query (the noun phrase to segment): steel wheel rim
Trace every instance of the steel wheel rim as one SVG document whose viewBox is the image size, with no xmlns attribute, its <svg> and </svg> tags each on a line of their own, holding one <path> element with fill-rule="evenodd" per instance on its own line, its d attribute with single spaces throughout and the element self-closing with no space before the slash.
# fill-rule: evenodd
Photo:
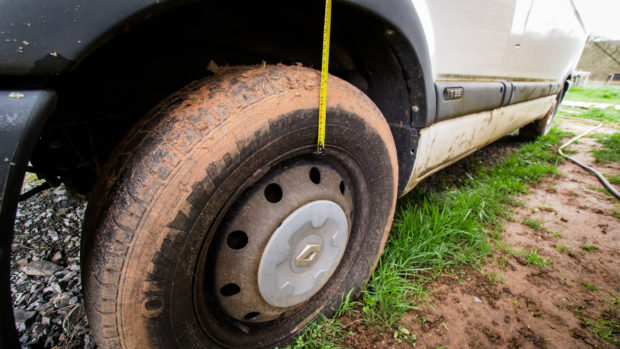
<svg viewBox="0 0 620 349">
<path fill-rule="evenodd" d="M 277 166 L 239 197 L 223 220 L 213 242 L 215 256 L 213 260 L 215 264 L 212 270 L 211 290 L 217 304 L 226 315 L 237 321 L 258 324 L 284 317 L 307 302 L 327 283 L 337 267 L 345 251 L 351 226 L 351 217 L 353 205 L 352 194 L 343 175 L 327 163 L 308 158 L 290 160 Z M 341 211 L 331 215 L 331 219 L 325 221 L 338 222 L 339 229 L 345 231 L 344 237 L 338 238 L 342 248 L 332 255 L 332 261 L 322 277 L 301 295 L 281 299 L 260 288 L 259 278 L 268 283 L 274 278 L 265 277 L 260 278 L 259 268 L 261 261 L 267 261 L 265 251 L 273 235 L 286 219 L 306 210 L 312 202 L 330 211 Z M 309 242 L 302 237 L 293 249 L 297 257 Z M 263 276 L 271 273 L 263 271 Z"/>
</svg>

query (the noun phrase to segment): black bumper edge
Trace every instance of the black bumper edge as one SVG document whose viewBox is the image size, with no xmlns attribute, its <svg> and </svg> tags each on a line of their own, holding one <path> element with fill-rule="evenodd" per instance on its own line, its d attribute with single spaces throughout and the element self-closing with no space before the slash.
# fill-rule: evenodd
<svg viewBox="0 0 620 349">
<path fill-rule="evenodd" d="M 14 223 L 18 199 L 23 181 L 26 167 L 40 132 L 49 115 L 54 111 L 56 103 L 56 93 L 49 90 L 0 90 L 0 315 L 0 348 L 19 348 L 14 322 L 10 292 L 10 256 Z"/>
</svg>

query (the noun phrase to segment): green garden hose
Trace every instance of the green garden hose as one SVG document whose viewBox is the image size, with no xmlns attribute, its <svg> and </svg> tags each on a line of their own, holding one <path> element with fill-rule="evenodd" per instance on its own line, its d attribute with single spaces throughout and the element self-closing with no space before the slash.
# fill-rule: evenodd
<svg viewBox="0 0 620 349">
<path fill-rule="evenodd" d="M 574 158 L 563 153 L 562 149 L 569 145 L 576 140 L 584 136 L 594 130 L 601 127 L 603 123 L 599 123 L 598 125 L 593 127 L 589 129 L 577 136 L 573 138 L 558 149 L 559 154 L 595 175 L 599 180 L 607 189 L 610 192 L 617 198 L 620 199 L 620 193 L 614 189 L 610 183 L 597 171 L 591 167 L 586 165 Z"/>
</svg>

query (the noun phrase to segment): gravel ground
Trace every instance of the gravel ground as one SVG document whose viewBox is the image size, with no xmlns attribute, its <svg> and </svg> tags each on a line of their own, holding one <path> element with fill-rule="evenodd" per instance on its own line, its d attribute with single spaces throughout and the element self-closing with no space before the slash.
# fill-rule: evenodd
<svg viewBox="0 0 620 349">
<path fill-rule="evenodd" d="M 94 348 L 95 344 L 89 332 L 82 299 L 80 275 L 80 232 L 86 204 L 71 198 L 62 185 L 56 189 L 39 194 L 19 204 L 15 226 L 15 238 L 12 247 L 11 286 L 16 322 L 20 342 L 24 348 L 72 348 L 77 347 Z M 23 191 L 28 190 L 36 181 L 26 179 Z"/>
</svg>

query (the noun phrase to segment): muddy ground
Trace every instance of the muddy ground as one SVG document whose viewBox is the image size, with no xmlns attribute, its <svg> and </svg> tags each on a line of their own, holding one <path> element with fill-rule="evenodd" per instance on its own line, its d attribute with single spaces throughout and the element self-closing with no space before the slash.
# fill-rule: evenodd
<svg viewBox="0 0 620 349">
<path fill-rule="evenodd" d="M 594 347 L 613 348 L 617 346 L 600 338 L 611 325 L 619 326 L 620 266 L 620 219 L 613 216 L 620 202 L 597 188 L 604 188 L 596 178 L 571 162 L 565 161 L 558 168 L 560 175 L 546 178 L 531 188 L 531 194 L 520 197 L 524 207 L 512 207 L 512 217 L 503 227 L 503 241 L 508 247 L 498 246 L 495 253 L 488 257 L 481 271 L 468 267 L 460 273 L 441 276 L 426 287 L 434 291 L 422 309 L 406 314 L 400 325 L 416 335 L 416 347 L 421 348 L 496 348 L 587 348 Z M 358 348 L 397 347 L 412 347 L 411 343 L 394 341 L 393 331 L 365 327 L 353 320 L 347 329 L 355 333 L 347 341 L 347 346 Z M 472 156 L 498 161 L 520 144 L 509 137 Z M 600 146 L 593 138 L 582 138 L 577 145 L 571 147 L 579 152 L 571 156 L 588 164 L 594 164 L 594 159 L 588 151 Z M 437 175 L 425 185 L 433 186 L 435 182 L 469 171 L 468 161 L 463 161 Z M 592 122 L 564 119 L 559 128 L 578 134 L 591 127 Z M 544 268 L 530 263 L 520 252 L 533 250 L 548 261 Z M 596 164 L 595 168 L 606 174 L 620 174 L 620 163 L 606 165 Z M 594 133 L 618 132 L 617 128 L 603 127 Z M 525 224 L 527 220 L 542 223 L 542 227 L 533 228 Z M 610 334 L 618 342 L 620 338 L 617 327 L 614 335 Z"/>
</svg>

